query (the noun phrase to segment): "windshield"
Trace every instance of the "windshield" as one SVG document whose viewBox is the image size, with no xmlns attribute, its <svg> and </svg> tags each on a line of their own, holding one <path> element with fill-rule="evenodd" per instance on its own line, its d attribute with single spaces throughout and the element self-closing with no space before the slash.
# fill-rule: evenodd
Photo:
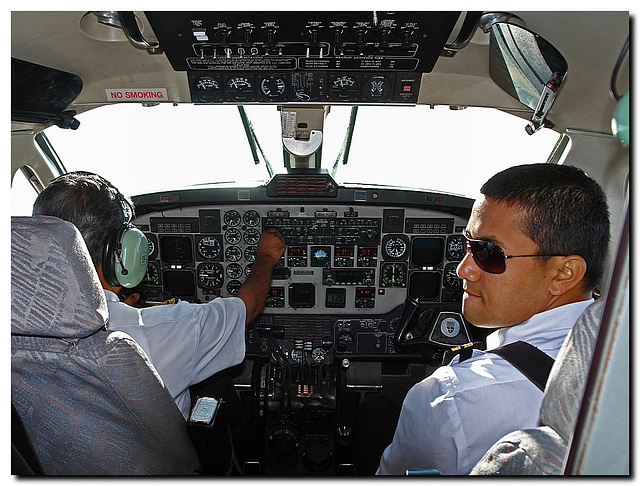
<svg viewBox="0 0 640 486">
<path fill-rule="evenodd" d="M 227 182 L 251 186 L 263 184 L 270 179 L 269 165 L 274 173 L 285 173 L 281 133 L 280 113 L 275 105 L 252 105 L 243 107 L 257 138 L 258 163 L 254 160 L 237 105 L 162 105 L 147 107 L 137 104 L 122 104 L 98 108 L 77 116 L 81 124 L 77 130 L 66 130 L 53 127 L 45 131 L 67 171 L 88 170 L 104 176 L 129 196 L 164 190 Z M 508 166 L 522 163 L 545 162 L 558 138 L 556 131 L 544 129 L 532 136 L 525 134 L 526 120 L 495 110 L 478 108 L 454 110 L 441 106 L 421 106 L 362 106 L 358 108 L 353 137 L 346 166 L 340 158 L 352 110 L 350 106 L 332 106 L 324 122 L 322 165 L 340 184 L 385 185 L 453 193 L 475 198 L 480 185 L 491 175 Z"/>
</svg>

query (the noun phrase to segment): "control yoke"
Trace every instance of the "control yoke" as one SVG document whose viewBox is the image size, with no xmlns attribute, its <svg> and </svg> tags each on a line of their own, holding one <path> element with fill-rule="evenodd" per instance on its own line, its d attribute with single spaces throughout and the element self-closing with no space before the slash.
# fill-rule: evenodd
<svg viewBox="0 0 640 486">
<path fill-rule="evenodd" d="M 415 350 L 421 352 L 431 365 L 440 364 L 444 351 L 454 347 L 464 345 L 472 341 L 466 322 L 459 312 L 451 311 L 430 305 L 423 306 L 415 299 L 408 297 L 405 301 L 403 313 L 398 324 L 394 338 L 394 344 L 399 351 Z"/>
</svg>

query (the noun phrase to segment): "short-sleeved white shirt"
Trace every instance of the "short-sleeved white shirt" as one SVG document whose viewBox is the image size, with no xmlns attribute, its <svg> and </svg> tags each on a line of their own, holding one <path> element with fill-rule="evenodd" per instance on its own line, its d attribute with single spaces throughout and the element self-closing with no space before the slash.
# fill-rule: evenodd
<svg viewBox="0 0 640 486">
<path fill-rule="evenodd" d="M 116 294 L 104 289 L 109 313 L 108 329 L 126 332 L 137 342 L 146 353 L 184 417 L 188 419 L 191 403 L 188 388 L 222 370 L 240 363 L 245 357 L 245 326 L 246 310 L 244 302 L 238 297 L 217 298 L 208 303 L 195 304 L 182 301 L 176 304 L 162 305 L 146 308 L 135 308 L 120 302 Z"/>
</svg>

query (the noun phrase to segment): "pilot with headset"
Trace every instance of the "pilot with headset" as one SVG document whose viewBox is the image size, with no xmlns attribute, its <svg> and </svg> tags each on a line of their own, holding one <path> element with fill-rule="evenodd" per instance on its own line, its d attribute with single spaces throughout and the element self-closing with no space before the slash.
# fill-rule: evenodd
<svg viewBox="0 0 640 486">
<path fill-rule="evenodd" d="M 100 176 L 86 172 L 73 172 L 57 178 L 39 195 L 34 204 L 33 215 L 53 216 L 73 223 L 83 236 L 103 287 L 107 302 L 109 314 L 108 329 L 126 332 L 141 346 L 160 375 L 186 420 L 191 406 L 189 387 L 225 369 L 240 363 L 245 355 L 245 325 L 253 321 L 262 310 L 270 286 L 272 270 L 283 254 L 285 247 L 284 238 L 274 229 L 266 230 L 261 236 L 251 274 L 239 290 L 236 297 L 218 298 L 204 304 L 194 304 L 181 301 L 174 305 L 164 305 L 140 309 L 130 306 L 138 299 L 130 297 L 122 303 L 117 295 L 123 287 L 132 288 L 142 281 L 147 269 L 148 245 L 145 235 L 131 224 L 134 214 L 133 204 L 109 182 Z"/>
</svg>

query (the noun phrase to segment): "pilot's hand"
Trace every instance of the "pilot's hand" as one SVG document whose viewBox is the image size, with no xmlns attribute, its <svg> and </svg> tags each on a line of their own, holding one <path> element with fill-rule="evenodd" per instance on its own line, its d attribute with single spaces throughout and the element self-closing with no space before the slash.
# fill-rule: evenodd
<svg viewBox="0 0 640 486">
<path fill-rule="evenodd" d="M 257 248 L 256 260 L 263 258 L 271 262 L 273 268 L 278 263 L 284 252 L 286 245 L 284 237 L 274 228 L 269 228 L 263 232 L 258 243 Z"/>
<path fill-rule="evenodd" d="M 133 293 L 123 300 L 122 302 L 128 305 L 133 307 L 137 303 L 140 298 L 140 294 L 138 293 Z"/>
</svg>

